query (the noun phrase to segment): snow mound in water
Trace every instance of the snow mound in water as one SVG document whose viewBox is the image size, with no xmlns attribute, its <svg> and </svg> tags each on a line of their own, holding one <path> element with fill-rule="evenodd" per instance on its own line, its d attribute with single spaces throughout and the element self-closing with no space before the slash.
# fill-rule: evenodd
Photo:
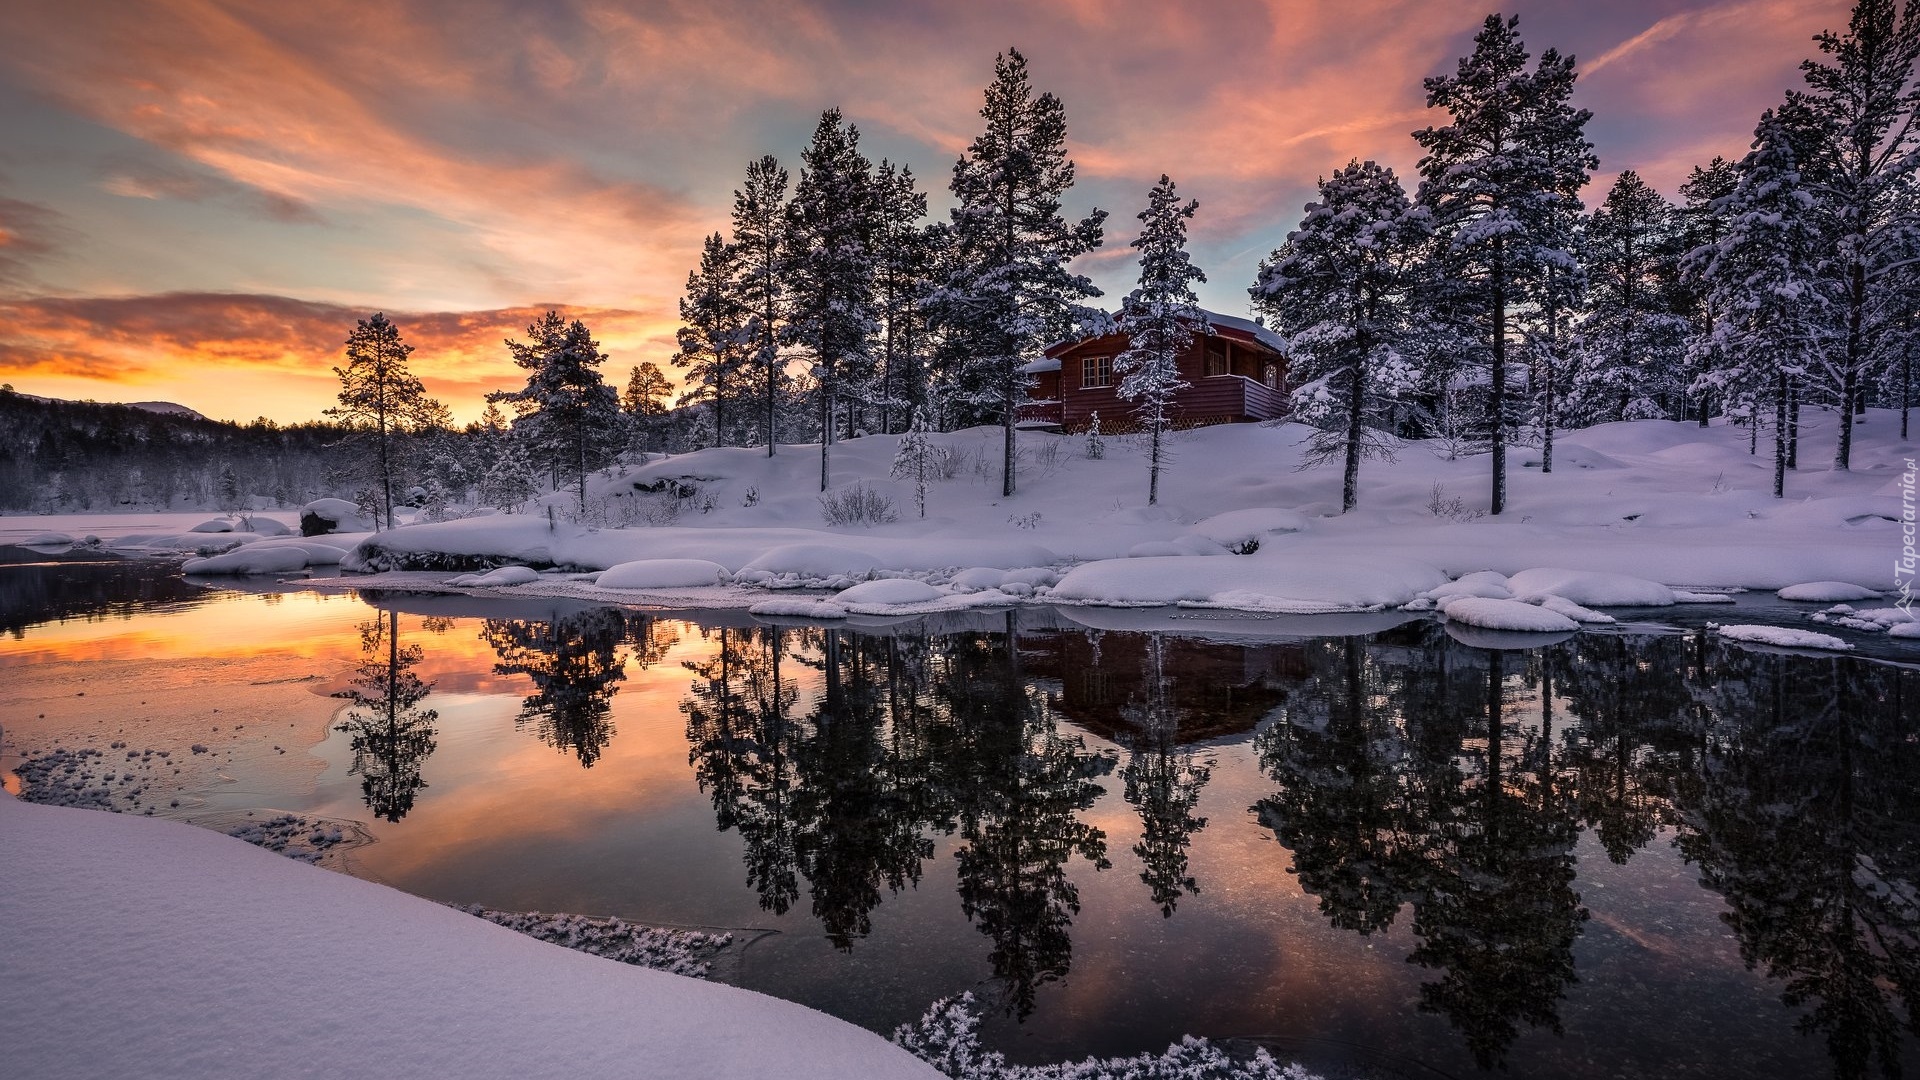
<svg viewBox="0 0 1920 1080">
<path fill-rule="evenodd" d="M 1406 604 L 1417 595 L 1446 582 L 1445 574 L 1428 564 L 1386 555 L 1367 557 L 1317 557 L 1309 561 L 1264 554 L 1229 558 L 1153 557 L 1101 560 L 1072 568 L 1053 589 L 1049 598 L 1057 602 L 1119 606 L 1185 605 L 1295 614 L 1370 611 Z"/>
<path fill-rule="evenodd" d="M 211 574 L 244 575 L 277 573 L 304 570 L 310 565 L 306 550 L 295 546 L 275 547 L 253 544 L 213 557 L 188 560 L 181 569 L 187 574 Z"/>
<path fill-rule="evenodd" d="M 1820 581 L 1793 585 L 1778 590 L 1777 594 L 1782 600 L 1832 603 L 1847 602 L 1880 598 L 1879 592 L 1848 583 L 1833 581 Z"/>
<path fill-rule="evenodd" d="M 1440 607 L 1449 620 L 1489 630 L 1536 632 L 1560 632 L 1577 630 L 1579 624 L 1565 614 L 1516 600 L 1487 597 L 1462 596 L 1452 599 Z"/>
<path fill-rule="evenodd" d="M 32 547 L 72 547 L 76 542 L 75 538 L 67 533 L 59 532 L 42 532 L 20 541 L 21 546 Z"/>
<path fill-rule="evenodd" d="M 1580 623 L 1603 624 L 1611 624 L 1617 621 L 1613 616 L 1587 608 L 1557 595 L 1547 594 L 1532 594 L 1518 598 L 1521 602 L 1538 606 L 1545 610 L 1554 612 Z"/>
<path fill-rule="evenodd" d="M 193 533 L 211 534 L 218 533 L 228 533 L 236 531 L 235 522 L 225 519 L 212 519 L 192 526 L 189 531 Z"/>
<path fill-rule="evenodd" d="M 729 578 L 726 568 L 715 562 L 695 559 L 647 559 L 618 564 L 600 573 L 595 580 L 595 586 L 602 588 L 633 589 L 654 589 L 709 586 L 723 583 Z"/>
<path fill-rule="evenodd" d="M 1587 607 L 1640 606 L 1669 606 L 1675 603 L 1673 590 L 1661 583 L 1625 574 L 1591 571 L 1581 571 L 1550 567 L 1525 570 L 1511 576 L 1508 587 L 1517 595 L 1534 594 L 1553 594 Z"/>
<path fill-rule="evenodd" d="M 1784 647 L 1842 651 L 1852 651 L 1852 645 L 1834 636 L 1811 631 L 1772 626 L 1754 625 L 1720 625 L 1709 623 L 1708 627 L 1721 637 L 1735 641 Z"/>
<path fill-rule="evenodd" d="M 834 598 L 834 602 L 843 605 L 910 605 L 923 604 L 943 599 L 946 594 L 924 582 L 910 579 L 882 579 L 863 583 L 841 591 Z"/>
<path fill-rule="evenodd" d="M 485 573 L 462 575 L 452 579 L 446 584 L 456 587 L 490 587 L 526 584 L 539 580 L 538 572 L 526 566 L 504 566 Z"/>
</svg>

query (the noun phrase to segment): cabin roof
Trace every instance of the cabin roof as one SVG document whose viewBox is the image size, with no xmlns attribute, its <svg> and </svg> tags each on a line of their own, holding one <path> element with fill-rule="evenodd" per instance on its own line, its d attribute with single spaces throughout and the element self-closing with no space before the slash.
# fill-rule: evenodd
<svg viewBox="0 0 1920 1080">
<path fill-rule="evenodd" d="M 1254 341 L 1283 355 L 1287 352 L 1284 339 L 1272 330 L 1253 321 L 1202 309 L 1212 327 L 1217 331 L 1228 331 L 1225 336 Z M 1027 366 L 1024 370 L 1030 373 L 1057 369 L 1059 357 L 1075 346 L 1093 338 L 1065 338 L 1048 346 L 1044 351 L 1045 359 Z M 1048 363 L 1052 366 L 1036 366 Z"/>
</svg>

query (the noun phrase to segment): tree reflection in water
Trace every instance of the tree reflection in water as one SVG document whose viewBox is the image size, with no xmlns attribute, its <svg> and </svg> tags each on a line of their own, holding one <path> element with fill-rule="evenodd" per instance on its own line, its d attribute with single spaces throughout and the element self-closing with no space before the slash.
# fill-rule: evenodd
<svg viewBox="0 0 1920 1080">
<path fill-rule="evenodd" d="M 1528 1030 L 1558 1031 L 1588 913 L 1576 887 L 1576 844 L 1585 830 L 1615 864 L 1667 838 L 1722 898 L 1746 963 L 1775 980 L 1802 1030 L 1823 1039 L 1841 1077 L 1894 1072 L 1920 996 L 1920 705 L 1911 671 L 1859 659 L 1807 659 L 1723 645 L 1704 636 L 1587 633 L 1540 650 L 1500 652 L 1461 645 L 1427 622 L 1368 637 L 1237 647 L 1113 630 L 1095 645 L 1078 632 L 1003 631 L 866 633 L 822 628 L 710 628 L 681 705 L 693 773 L 721 828 L 741 835 L 747 881 L 766 910 L 785 915 L 802 900 L 828 940 L 845 951 L 873 932 L 875 912 L 888 896 L 920 883 L 939 836 L 954 837 L 959 907 L 985 938 L 1007 1013 L 1027 1018 L 1042 988 L 1069 973 L 1080 869 L 1108 869 L 1108 837 L 1088 816 L 1118 764 L 1116 793 L 1139 817 L 1133 844 L 1148 901 L 1165 919 L 1205 886 L 1187 856 L 1206 820 L 1197 810 L 1216 763 L 1194 740 L 1251 737 L 1273 792 L 1252 807 L 1331 926 L 1367 936 L 1401 924 L 1413 939 L 1406 959 L 1425 971 L 1418 1007 L 1448 1021 L 1483 1068 L 1501 1065 Z M 628 658 L 655 663 L 672 639 L 654 621 L 607 608 L 538 622 L 488 621 L 498 672 L 528 674 L 536 690 L 520 711 L 547 741 L 591 765 L 613 735 L 610 701 Z M 379 813 L 404 814 L 432 743 L 432 715 L 392 618 L 371 628 L 355 695 L 356 766 Z M 1124 759 L 1092 749 L 1066 718 L 1125 747 Z"/>
<path fill-rule="evenodd" d="M 1838 1076 L 1898 1075 L 1901 1030 L 1915 1031 L 1920 967 L 1920 725 L 1911 671 L 1848 658 L 1813 660 L 1735 648 L 1696 637 L 1587 634 L 1530 654 L 1488 653 L 1449 643 L 1430 628 L 1406 628 L 1378 638 L 1312 642 L 1310 673 L 1255 743 L 1277 791 L 1253 809 L 1293 855 L 1293 871 L 1333 925 L 1365 934 L 1386 928 L 1409 906 L 1416 944 L 1409 959 L 1440 974 L 1422 988 L 1421 1007 L 1448 1017 L 1484 1068 L 1497 1065 L 1528 1026 L 1559 1031 L 1559 1003 L 1575 980 L 1572 949 L 1587 915 L 1573 886 L 1578 826 L 1592 829 L 1609 859 L 1622 863 L 1668 828 L 1707 886 L 1723 895 L 1746 962 L 1778 981 L 1802 1031 L 1823 1035 Z M 1510 699 L 1523 687 L 1533 699 L 1527 712 Z"/>
<path fill-rule="evenodd" d="M 534 726 L 540 738 L 560 751 L 575 753 L 583 768 L 592 766 L 612 739 L 611 700 L 625 676 L 626 657 L 619 650 L 628 641 L 628 618 L 619 608 L 599 608 L 568 615 L 558 615 L 550 621 L 485 620 L 481 636 L 498 656 L 492 672 L 499 675 L 525 675 L 531 679 L 537 693 L 524 699 L 517 722 Z"/>
<path fill-rule="evenodd" d="M 420 645 L 400 647 L 399 611 L 389 609 L 359 627 L 362 657 L 349 688 L 334 695 L 352 701 L 340 730 L 348 735 L 352 756 L 351 773 L 361 776 L 363 797 L 375 815 L 389 822 L 398 822 L 412 809 L 417 792 L 426 786 L 422 773 L 424 761 L 435 749 L 437 711 L 419 707 L 433 688 L 412 670 L 424 657 Z"/>
</svg>

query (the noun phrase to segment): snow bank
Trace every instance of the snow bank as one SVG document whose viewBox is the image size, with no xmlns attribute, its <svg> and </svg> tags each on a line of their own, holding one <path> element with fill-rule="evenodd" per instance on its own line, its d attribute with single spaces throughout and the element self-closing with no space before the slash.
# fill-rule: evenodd
<svg viewBox="0 0 1920 1080">
<path fill-rule="evenodd" d="M 657 589 L 711 586 L 725 583 L 730 575 L 724 566 L 707 560 L 691 559 L 647 559 L 618 564 L 600 573 L 595 580 L 596 587 L 623 589 Z"/>
<path fill-rule="evenodd" d="M 1448 620 L 1490 630 L 1537 632 L 1560 632 L 1578 630 L 1579 624 L 1565 614 L 1516 600 L 1487 597 L 1462 596 L 1451 599 L 1439 607 Z"/>
<path fill-rule="evenodd" d="M 1464 576 L 1427 592 L 1424 598 L 1438 602 L 1457 597 L 1481 597 L 1499 599 L 1512 599 L 1513 592 L 1506 576 L 1492 571 L 1479 571 Z"/>
<path fill-rule="evenodd" d="M 21 546 L 32 547 L 70 547 L 76 543 L 76 539 L 68 533 L 48 531 L 35 534 L 20 541 Z"/>
<path fill-rule="evenodd" d="M 1217 514 L 1197 522 L 1187 530 L 1189 534 L 1211 540 L 1228 548 L 1243 547 L 1269 536 L 1300 532 L 1309 528 L 1309 519 L 1297 510 L 1274 507 L 1256 507 Z"/>
<path fill-rule="evenodd" d="M 1816 632 L 1782 627 L 1758 625 L 1720 625 L 1708 623 L 1708 627 L 1721 637 L 1735 641 L 1784 647 L 1840 651 L 1852 651 L 1852 645 L 1836 637 Z"/>
<path fill-rule="evenodd" d="M 750 614 L 757 616 L 829 619 L 844 619 L 850 614 L 845 607 L 831 601 L 807 597 L 778 597 L 754 604 L 748 608 Z"/>
<path fill-rule="evenodd" d="M 1301 560 L 1264 552 L 1252 556 L 1136 558 L 1093 562 L 1074 568 L 1061 578 L 1048 597 L 1054 601 L 1121 606 L 1185 605 L 1297 614 L 1369 611 L 1406 604 L 1418 594 L 1446 582 L 1445 575 L 1430 565 L 1393 557 L 1344 558 L 1332 556 Z"/>
<path fill-rule="evenodd" d="M 1588 607 L 1633 606 L 1669 606 L 1675 603 L 1674 590 L 1658 582 L 1625 574 L 1546 567 L 1524 570 L 1511 576 L 1507 584 L 1514 594 L 1551 594 Z"/>
<path fill-rule="evenodd" d="M 939 1073 L 876 1035 L 804 1007 L 740 989 L 626 965 L 549 945 L 442 905 L 293 861 L 206 830 L 168 821 L 25 804 L 0 793 L 0 865 L 7 867 L 7 887 L 0 890 L 0 1035 L 9 1076 L 135 1076 L 157 1080 L 411 1076 L 498 1080 L 540 1077 L 750 1078 L 939 1077 Z"/>
<path fill-rule="evenodd" d="M 1831 603 L 1846 602 L 1880 598 L 1879 592 L 1845 582 L 1829 581 L 1821 581 L 1798 584 L 1779 589 L 1777 594 L 1782 600 Z"/>
</svg>

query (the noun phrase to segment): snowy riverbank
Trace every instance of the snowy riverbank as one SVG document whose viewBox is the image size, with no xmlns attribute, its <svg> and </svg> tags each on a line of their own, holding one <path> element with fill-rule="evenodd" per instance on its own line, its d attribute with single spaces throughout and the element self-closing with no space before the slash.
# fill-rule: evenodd
<svg viewBox="0 0 1920 1080">
<path fill-rule="evenodd" d="M 935 1077 L 940 1074 L 879 1036 L 801 1006 L 740 989 L 638 968 L 548 945 L 448 907 L 297 862 L 207 830 L 162 820 L 26 804 L 0 793 L 0 857 L 9 882 L 0 892 L 0 1033 L 10 1075 L 215 1078 L 424 1076 L 495 1077 Z"/>
<path fill-rule="evenodd" d="M 1082 437 L 1023 432 L 1020 493 L 1000 497 L 995 429 L 935 435 L 947 463 L 926 490 L 927 518 L 914 517 L 914 484 L 888 478 L 898 436 L 868 436 L 832 447 L 834 492 L 871 491 L 893 518 L 828 525 L 817 487 L 818 448 L 782 447 L 779 455 L 732 447 L 687 454 L 593 480 L 584 523 L 568 523 L 570 493 L 550 498 L 555 514 L 485 514 L 364 535 L 250 538 L 228 553 L 186 563 L 188 574 L 314 573 L 314 584 L 354 584 L 656 605 L 747 608 L 763 615 L 824 618 L 912 615 L 1039 602 L 1083 606 L 1176 606 L 1283 615 L 1432 610 L 1489 629 L 1547 631 L 1606 621 L 1594 608 L 1712 600 L 1725 590 L 1775 590 L 1819 582 L 1890 595 L 1902 542 L 1902 471 L 1915 446 L 1897 439 L 1898 414 L 1877 411 L 1861 425 L 1854 471 L 1807 467 L 1789 477 L 1787 500 L 1771 498 L 1769 460 L 1747 453 L 1745 430 L 1655 420 L 1613 424 L 1561 435 L 1552 475 L 1540 473 L 1537 451 L 1515 452 L 1509 511 L 1496 520 L 1476 512 L 1489 468 L 1485 456 L 1448 457 L 1438 443 L 1407 443 L 1392 462 L 1368 462 L 1356 511 L 1338 514 L 1336 469 L 1301 466 L 1306 429 L 1297 425 L 1206 427 L 1177 435 L 1161 506 L 1142 506 L 1146 471 L 1138 445 L 1109 436 L 1102 459 L 1088 459 Z M 1836 421 L 1829 413 L 1808 413 L 1801 458 L 1821 461 Z"/>
</svg>

